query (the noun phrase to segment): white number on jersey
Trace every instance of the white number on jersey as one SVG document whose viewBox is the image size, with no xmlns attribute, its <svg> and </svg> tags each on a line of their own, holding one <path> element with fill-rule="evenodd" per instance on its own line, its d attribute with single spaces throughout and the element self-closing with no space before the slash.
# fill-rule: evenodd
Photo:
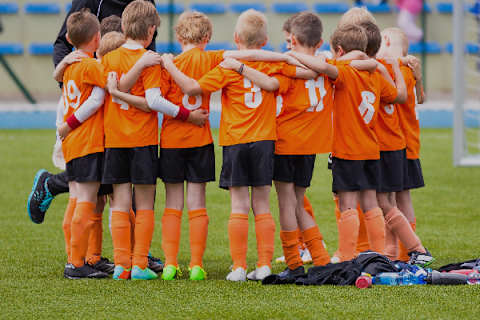
<svg viewBox="0 0 480 320">
<path fill-rule="evenodd" d="M 69 108 L 71 108 L 75 110 L 79 107 L 81 95 L 81 93 L 76 84 L 74 80 L 69 80 L 65 86 L 64 84 L 64 101 L 65 99 L 64 108 L 64 114 L 67 114 Z"/>
<path fill-rule="evenodd" d="M 307 109 L 307 112 L 321 112 L 324 108 L 323 100 L 326 94 L 324 83 L 324 78 L 319 76 L 316 80 L 312 79 L 305 82 L 305 86 L 308 90 L 309 98 L 311 107 Z M 317 92 L 316 88 L 318 88 L 320 99 L 318 99 Z"/>
<path fill-rule="evenodd" d="M 276 98 L 276 116 L 278 117 L 282 110 L 283 106 L 283 97 L 280 95 L 279 94 Z"/>
<path fill-rule="evenodd" d="M 244 77 L 244 88 L 250 88 L 250 92 L 245 93 L 245 105 L 249 108 L 250 108 L 254 109 L 259 107 L 262 102 L 262 94 L 261 90 L 258 86 L 254 84 L 248 79 Z"/>
<path fill-rule="evenodd" d="M 190 96 L 186 94 L 184 94 L 182 101 L 183 106 L 188 109 L 192 111 L 198 109 L 202 104 L 202 95 L 200 95 L 194 96 L 195 100 L 195 104 L 191 104 L 189 100 Z"/>
<path fill-rule="evenodd" d="M 393 114 L 395 109 L 394 110 L 394 105 L 392 104 L 388 104 L 390 105 L 385 105 L 384 108 L 385 112 L 389 115 L 392 115 Z"/>
<path fill-rule="evenodd" d="M 369 91 L 361 91 L 362 101 L 358 108 L 359 112 L 363 119 L 366 124 L 369 124 L 373 118 L 375 111 L 373 104 L 376 99 L 375 94 Z"/>
<path fill-rule="evenodd" d="M 120 105 L 120 109 L 125 110 L 129 110 L 129 106 L 128 103 L 127 103 L 122 100 L 112 96 L 112 102 L 116 103 L 116 104 Z"/>
</svg>

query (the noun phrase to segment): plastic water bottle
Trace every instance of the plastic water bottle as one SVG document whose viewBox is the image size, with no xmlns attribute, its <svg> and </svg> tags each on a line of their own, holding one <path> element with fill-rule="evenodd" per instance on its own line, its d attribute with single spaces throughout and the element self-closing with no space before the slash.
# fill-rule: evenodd
<svg viewBox="0 0 480 320">
<path fill-rule="evenodd" d="M 472 285 L 480 285 L 480 273 L 476 272 L 471 272 L 467 277 L 467 284 Z"/>
<path fill-rule="evenodd" d="M 363 289 L 371 287 L 372 285 L 373 280 L 371 275 L 367 273 L 362 273 L 357 279 L 355 283 L 356 287 L 360 289 Z"/>
<path fill-rule="evenodd" d="M 425 278 L 423 274 L 418 276 L 408 271 L 403 271 L 398 273 L 392 272 L 381 273 L 377 275 L 374 279 L 374 284 L 385 285 L 408 285 L 421 284 L 425 284 Z"/>
</svg>

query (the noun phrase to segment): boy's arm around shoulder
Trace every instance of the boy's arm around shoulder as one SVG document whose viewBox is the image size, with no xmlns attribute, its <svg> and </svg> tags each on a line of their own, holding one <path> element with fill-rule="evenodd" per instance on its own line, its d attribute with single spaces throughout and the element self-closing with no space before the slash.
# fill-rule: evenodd
<svg viewBox="0 0 480 320">
<path fill-rule="evenodd" d="M 200 95 L 202 93 L 202 89 L 196 80 L 191 78 L 187 76 L 177 68 L 173 61 L 173 55 L 169 54 L 164 54 L 162 57 L 163 66 L 170 74 L 173 79 L 185 94 L 192 96 Z"/>
<path fill-rule="evenodd" d="M 397 103 L 402 104 L 406 102 L 407 100 L 407 90 L 405 81 L 402 73 L 400 69 L 398 59 L 387 59 L 387 63 L 391 64 L 394 72 L 395 82 L 395 83 L 397 90 L 397 96 L 393 103 Z"/>
<path fill-rule="evenodd" d="M 53 73 L 53 78 L 58 82 L 63 82 L 63 77 L 66 67 L 74 63 L 79 62 L 84 58 L 87 58 L 88 56 L 80 51 L 77 50 L 72 52 L 63 58 L 61 62 L 57 64 Z"/>
<path fill-rule="evenodd" d="M 235 71 L 241 75 L 242 75 L 251 81 L 256 85 L 262 89 L 268 91 L 276 91 L 279 87 L 279 83 L 277 79 L 257 70 L 246 65 L 235 59 L 232 58 L 228 58 L 222 61 L 220 65 L 222 68 Z"/>
<path fill-rule="evenodd" d="M 118 84 L 118 89 L 123 92 L 127 92 L 133 87 L 140 77 L 144 69 L 152 66 L 161 64 L 161 57 L 158 53 L 151 51 L 146 51 L 142 56 L 128 72 L 122 76 Z"/>
<path fill-rule="evenodd" d="M 310 69 L 319 74 L 325 74 L 331 79 L 335 80 L 338 76 L 338 70 L 336 66 L 329 64 L 325 61 L 325 57 L 321 56 L 313 56 L 301 53 L 291 51 L 287 54 L 291 55 L 297 59 L 303 64 Z"/>
</svg>

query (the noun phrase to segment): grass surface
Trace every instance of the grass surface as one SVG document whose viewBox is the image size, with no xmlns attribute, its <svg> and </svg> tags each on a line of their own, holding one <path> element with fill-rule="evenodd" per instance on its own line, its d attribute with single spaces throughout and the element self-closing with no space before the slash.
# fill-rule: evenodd
<svg viewBox="0 0 480 320">
<path fill-rule="evenodd" d="M 56 173 L 50 161 L 54 137 L 53 130 L 18 131 L 0 131 L 0 202 L 3 208 L 0 234 L 0 319 L 51 318 L 203 318 L 362 318 L 425 319 L 478 318 L 480 314 L 480 286 L 437 287 L 433 286 L 393 287 L 376 287 L 365 291 L 350 287 L 332 287 L 261 286 L 257 283 L 230 283 L 223 280 L 228 272 L 231 262 L 228 249 L 227 222 L 230 208 L 228 193 L 218 188 L 217 183 L 211 183 L 207 189 L 207 207 L 210 217 L 209 235 L 204 264 L 210 280 L 198 283 L 187 280 L 189 255 L 187 217 L 184 213 L 179 262 L 185 271 L 182 279 L 176 281 L 116 282 L 109 280 L 74 281 L 62 279 L 65 260 L 63 236 L 61 225 L 68 195 L 57 196 L 42 225 L 35 225 L 27 218 L 26 201 L 36 169 L 44 167 Z M 417 216 L 417 233 L 437 259 L 435 267 L 480 256 L 480 213 L 479 209 L 480 168 L 453 168 L 451 158 L 451 130 L 423 130 L 422 135 L 422 163 L 427 187 L 413 192 L 414 205 Z M 337 233 L 330 190 L 332 178 L 326 168 L 326 157 L 320 156 L 317 160 L 312 186 L 307 193 L 314 207 L 317 220 L 331 255 L 336 249 Z M 164 199 L 163 186 L 159 186 L 156 206 L 157 222 L 151 253 L 161 257 L 161 215 Z M 250 223 L 248 263 L 250 268 L 254 267 L 256 256 L 254 227 L 252 217 Z M 112 258 L 112 246 L 106 216 L 104 222 L 104 255 Z M 278 221 L 278 210 L 275 193 L 271 193 L 272 212 Z M 217 178 L 220 172 L 221 152 L 217 147 Z M 275 256 L 282 255 L 280 241 L 277 235 Z M 284 266 L 276 265 L 274 271 L 279 272 Z"/>
</svg>

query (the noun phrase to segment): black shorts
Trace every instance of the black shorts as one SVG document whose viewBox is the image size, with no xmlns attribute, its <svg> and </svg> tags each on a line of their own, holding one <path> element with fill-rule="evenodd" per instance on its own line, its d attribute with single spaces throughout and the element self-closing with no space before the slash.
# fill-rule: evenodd
<svg viewBox="0 0 480 320">
<path fill-rule="evenodd" d="M 404 181 L 404 190 L 408 190 L 418 188 L 424 187 L 425 185 L 422 170 L 421 164 L 419 159 L 407 159 L 405 164 Z"/>
<path fill-rule="evenodd" d="M 156 183 L 158 172 L 158 145 L 153 145 L 151 146 L 128 148 L 105 148 L 105 159 L 104 170 L 102 180 L 102 184 L 121 184 L 125 183 L 140 184 L 147 184 L 151 185 Z"/>
<path fill-rule="evenodd" d="M 401 150 L 389 151 L 380 151 L 380 169 L 379 184 L 376 192 L 386 193 L 387 192 L 398 192 L 404 190 L 404 171 L 406 159 L 406 148 Z"/>
<path fill-rule="evenodd" d="M 289 182 L 293 183 L 297 186 L 306 188 L 310 186 L 311 181 L 313 173 L 316 155 L 280 155 L 274 154 L 274 171 L 273 180 L 283 182 Z"/>
<path fill-rule="evenodd" d="M 211 181 L 215 181 L 215 157 L 213 144 L 209 144 L 201 147 L 185 148 L 160 148 L 159 169 L 159 177 L 166 183 L 182 183 L 185 181 L 196 183 L 203 183 Z"/>
<path fill-rule="evenodd" d="M 98 196 L 102 196 L 106 195 L 113 194 L 113 185 L 111 184 L 101 184 L 98 192 Z"/>
<path fill-rule="evenodd" d="M 328 156 L 327 167 L 328 170 L 332 170 L 332 163 L 333 159 L 331 151 Z"/>
<path fill-rule="evenodd" d="M 380 167 L 379 160 L 347 160 L 333 157 L 332 162 L 332 173 L 333 177 L 332 190 L 333 192 L 346 191 L 376 190 L 378 186 L 378 181 L 380 172 Z"/>
<path fill-rule="evenodd" d="M 89 154 L 85 156 L 73 159 L 66 164 L 66 172 L 67 178 L 69 182 L 73 181 L 78 182 L 100 182 L 102 179 L 102 171 L 104 160 L 104 153 L 101 152 Z"/>
<path fill-rule="evenodd" d="M 223 147 L 223 161 L 220 179 L 220 187 L 226 189 L 233 186 L 260 186 L 271 185 L 273 177 L 274 147 L 275 149 L 274 141 L 260 141 L 248 143 L 228 146 Z"/>
</svg>

